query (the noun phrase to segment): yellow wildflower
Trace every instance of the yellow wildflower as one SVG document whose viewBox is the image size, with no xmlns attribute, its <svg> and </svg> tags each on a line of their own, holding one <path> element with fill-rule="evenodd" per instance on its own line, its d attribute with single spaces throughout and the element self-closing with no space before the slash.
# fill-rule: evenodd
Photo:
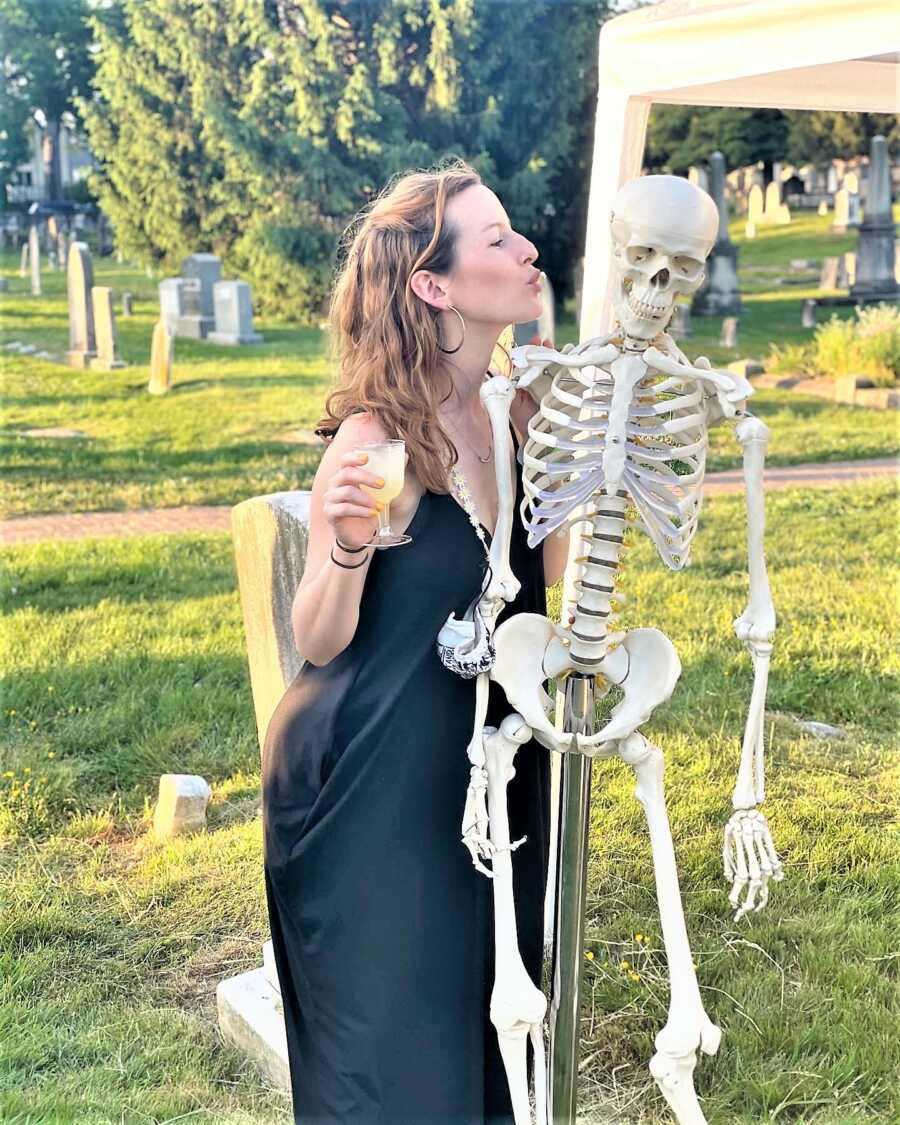
<svg viewBox="0 0 900 1125">
<path fill-rule="evenodd" d="M 626 971 L 631 968 L 630 963 L 626 960 L 622 960 L 620 967 L 622 971 Z"/>
<path fill-rule="evenodd" d="M 629 972 L 629 976 L 632 981 L 639 981 L 640 977 L 638 973 L 634 972 Z"/>
<path fill-rule="evenodd" d="M 594 958 L 594 954 L 592 951 L 588 950 L 585 954 L 586 959 L 591 960 L 595 959 Z"/>
</svg>

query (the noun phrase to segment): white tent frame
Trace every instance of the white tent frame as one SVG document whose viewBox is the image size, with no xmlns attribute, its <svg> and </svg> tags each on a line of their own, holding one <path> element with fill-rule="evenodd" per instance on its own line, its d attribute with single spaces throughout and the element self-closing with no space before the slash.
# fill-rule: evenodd
<svg viewBox="0 0 900 1125">
<path fill-rule="evenodd" d="M 587 222 L 579 338 L 582 342 L 612 328 L 609 215 L 612 201 L 622 183 L 641 174 L 649 114 L 653 103 L 892 113 L 900 110 L 900 3 L 896 0 L 666 0 L 605 22 L 599 36 L 599 86 Z M 545 944 L 554 938 L 554 994 L 550 1010 L 551 1033 L 548 1082 L 551 1118 L 558 1125 L 575 1120 L 580 987 L 591 759 L 578 755 L 551 755 L 553 817 L 547 897 L 545 903 Z M 563 618 L 574 597 L 575 559 L 583 547 L 577 535 L 571 542 L 562 598 Z M 564 692 L 557 695 L 557 727 L 561 730 Z"/>
</svg>

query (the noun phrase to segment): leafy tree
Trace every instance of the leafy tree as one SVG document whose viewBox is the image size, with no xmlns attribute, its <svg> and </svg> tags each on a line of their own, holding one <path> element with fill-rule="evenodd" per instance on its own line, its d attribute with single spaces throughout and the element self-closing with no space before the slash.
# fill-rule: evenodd
<svg viewBox="0 0 900 1125">
<path fill-rule="evenodd" d="M 653 107 L 649 121 L 645 160 L 650 170 L 664 170 L 677 174 L 685 174 L 690 166 L 705 163 L 713 151 L 717 149 L 723 153 L 728 169 L 763 161 L 766 182 L 772 179 L 772 162 L 786 158 L 788 123 L 784 113 L 777 109 L 748 109 L 728 107 L 706 107 L 660 104 Z"/>
<path fill-rule="evenodd" d="M 392 174 L 452 155 L 466 156 L 502 198 L 514 223 L 535 238 L 544 267 L 562 289 L 568 285 L 573 237 L 583 224 L 596 78 L 589 69 L 606 0 L 578 0 L 562 5 L 546 0 L 522 7 L 485 0 L 383 0 L 224 0 L 212 6 L 203 0 L 122 0 L 120 7 L 94 13 L 91 23 L 99 48 L 94 98 L 78 101 L 94 152 L 103 165 L 91 182 L 126 254 L 176 271 L 186 253 L 202 248 L 221 255 L 225 269 L 251 280 L 258 306 L 302 320 L 320 315 L 330 279 L 335 245 L 347 222 Z"/>
<path fill-rule="evenodd" d="M 33 119 L 46 128 L 47 199 L 61 199 L 59 148 L 59 131 L 63 113 L 74 112 L 76 96 L 87 91 L 93 68 L 90 53 L 91 35 L 87 20 L 89 10 L 87 0 L 0 0 L 0 40 L 3 56 L 4 99 L 0 99 L 0 201 L 6 201 L 6 188 L 17 165 L 29 158 L 27 127 Z"/>
<path fill-rule="evenodd" d="M 890 145 L 900 145 L 900 120 L 895 115 L 824 111 L 788 111 L 786 115 L 788 122 L 787 156 L 793 163 L 800 164 L 808 162 L 823 165 L 835 158 L 847 158 L 869 152 L 872 137 L 878 134 L 886 136 Z"/>
</svg>

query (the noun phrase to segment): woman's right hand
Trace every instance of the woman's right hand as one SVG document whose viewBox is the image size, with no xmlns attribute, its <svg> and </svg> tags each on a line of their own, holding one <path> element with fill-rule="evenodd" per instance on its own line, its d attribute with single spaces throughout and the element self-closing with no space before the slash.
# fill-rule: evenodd
<svg viewBox="0 0 900 1125">
<path fill-rule="evenodd" d="M 382 504 L 375 496 L 361 488 L 362 483 L 378 488 L 384 483 L 380 476 L 362 467 L 369 458 L 365 452 L 349 451 L 341 456 L 341 467 L 329 480 L 328 486 L 323 495 L 323 515 L 341 543 L 349 547 L 356 547 L 368 542 L 377 531 L 378 523 L 377 513 Z"/>
</svg>

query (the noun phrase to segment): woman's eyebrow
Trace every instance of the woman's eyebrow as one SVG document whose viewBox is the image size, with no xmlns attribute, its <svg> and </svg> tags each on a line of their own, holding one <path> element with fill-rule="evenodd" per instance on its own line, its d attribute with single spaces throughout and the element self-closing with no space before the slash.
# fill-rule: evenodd
<svg viewBox="0 0 900 1125">
<path fill-rule="evenodd" d="M 502 228 L 503 224 L 499 221 L 495 220 L 486 225 L 481 232 L 483 233 L 490 229 L 492 226 L 497 226 Z"/>
</svg>

